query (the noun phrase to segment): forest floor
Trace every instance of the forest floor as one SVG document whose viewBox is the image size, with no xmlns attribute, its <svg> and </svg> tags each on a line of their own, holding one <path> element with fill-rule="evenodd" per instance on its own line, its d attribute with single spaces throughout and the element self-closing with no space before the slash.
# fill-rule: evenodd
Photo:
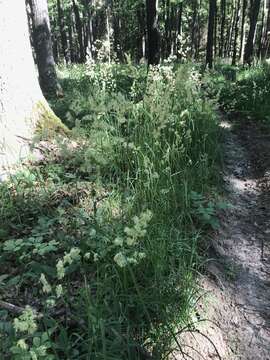
<svg viewBox="0 0 270 360">
<path fill-rule="evenodd" d="M 213 237 L 210 252 L 211 261 L 207 265 L 206 274 L 201 276 L 200 283 L 203 292 L 207 293 L 206 301 L 199 301 L 196 314 L 199 324 L 193 332 L 183 336 L 184 345 L 181 353 L 175 354 L 175 359 L 213 359 L 232 360 L 236 359 L 247 360 L 270 360 L 270 156 L 270 134 L 262 126 L 250 121 L 235 125 L 223 117 L 221 125 L 224 130 L 224 151 L 225 155 L 224 172 L 224 178 L 227 201 L 232 205 L 220 217 L 221 228 Z"/>
</svg>

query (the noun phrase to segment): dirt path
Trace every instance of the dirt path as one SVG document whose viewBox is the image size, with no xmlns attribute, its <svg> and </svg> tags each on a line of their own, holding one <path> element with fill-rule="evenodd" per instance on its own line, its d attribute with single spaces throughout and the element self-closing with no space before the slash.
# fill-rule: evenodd
<svg viewBox="0 0 270 360">
<path fill-rule="evenodd" d="M 184 337 L 185 346 L 182 353 L 174 355 L 177 360 L 184 359 L 261 360 L 270 360 L 270 171 L 270 136 L 262 129 L 258 129 L 251 123 L 246 122 L 243 129 L 233 130 L 231 124 L 225 120 L 221 124 L 225 134 L 225 167 L 224 180 L 226 184 L 227 198 L 232 206 L 221 217 L 221 230 L 214 236 L 212 248 L 213 258 L 207 268 L 207 276 L 203 276 L 201 280 L 202 289 L 208 292 L 207 301 L 198 305 L 198 317 L 207 317 L 210 321 L 201 323 L 199 329 L 204 335 L 195 332 Z M 208 341 L 205 336 L 209 337 L 214 342 L 215 346 Z"/>
</svg>

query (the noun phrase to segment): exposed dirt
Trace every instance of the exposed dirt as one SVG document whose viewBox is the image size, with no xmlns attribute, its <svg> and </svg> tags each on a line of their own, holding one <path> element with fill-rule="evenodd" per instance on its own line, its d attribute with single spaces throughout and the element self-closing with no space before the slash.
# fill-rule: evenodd
<svg viewBox="0 0 270 360">
<path fill-rule="evenodd" d="M 182 340 L 185 345 L 180 353 L 175 354 L 174 358 L 178 360 L 183 359 L 266 360 L 270 360 L 270 132 L 263 129 L 251 122 L 247 122 L 240 127 L 233 128 L 230 122 L 224 119 L 221 124 L 224 131 L 224 147 L 225 153 L 224 176 L 227 200 L 232 206 L 221 215 L 221 227 L 219 232 L 214 236 L 211 249 L 213 259 L 207 267 L 207 276 L 202 276 L 200 282 L 203 291 L 207 292 L 206 298 L 198 304 L 199 317 L 210 319 L 201 323 L 197 327 L 200 333 L 196 332 L 184 335 Z"/>
</svg>

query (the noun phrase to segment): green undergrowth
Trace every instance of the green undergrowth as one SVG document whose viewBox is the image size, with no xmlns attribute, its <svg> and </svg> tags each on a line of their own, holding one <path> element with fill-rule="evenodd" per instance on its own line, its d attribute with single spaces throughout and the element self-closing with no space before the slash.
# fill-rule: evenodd
<svg viewBox="0 0 270 360">
<path fill-rule="evenodd" d="M 217 120 L 211 104 L 202 94 L 199 74 L 190 66 L 181 66 L 175 69 L 168 65 L 148 70 L 143 66 L 103 64 L 58 69 L 66 97 L 51 102 L 55 112 L 72 130 L 71 138 L 65 142 L 44 145 L 45 159 L 12 176 L 9 181 L 0 184 L 0 267 L 0 297 L 3 301 L 25 308 L 24 313 L 16 314 L 0 306 L 0 352 L 4 358 L 19 359 L 87 359 L 91 360 L 167 359 L 176 337 L 176 333 L 191 323 L 192 311 L 198 297 L 195 278 L 202 261 L 199 249 L 206 242 L 208 230 L 218 227 L 216 213 L 221 204 L 216 204 L 216 187 L 218 182 L 220 150 Z"/>
<path fill-rule="evenodd" d="M 206 78 L 206 86 L 208 91 L 211 96 L 216 96 L 222 109 L 233 117 L 242 120 L 254 120 L 260 123 L 268 125 L 270 122 L 270 89 L 269 85 L 270 81 L 270 65 L 266 63 L 251 67 L 245 67 L 241 66 L 237 67 L 233 67 L 228 65 L 219 66 L 211 73 Z"/>
</svg>

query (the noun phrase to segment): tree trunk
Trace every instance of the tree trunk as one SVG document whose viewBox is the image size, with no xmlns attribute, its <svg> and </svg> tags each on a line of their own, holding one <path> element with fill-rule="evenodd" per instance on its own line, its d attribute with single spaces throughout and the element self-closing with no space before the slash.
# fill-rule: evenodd
<svg viewBox="0 0 270 360">
<path fill-rule="evenodd" d="M 137 61 L 145 63 L 146 55 L 145 48 L 146 48 L 145 44 L 146 34 L 146 30 L 145 11 L 145 6 L 142 2 L 138 5 L 137 12 L 138 25 L 139 29 L 138 31 L 137 46 Z"/>
<path fill-rule="evenodd" d="M 197 23 L 196 39 L 195 52 L 195 59 L 198 60 L 200 52 L 201 42 L 201 14 L 200 16 L 202 4 L 202 0 L 199 0 L 198 10 Z"/>
<path fill-rule="evenodd" d="M 177 51 L 177 57 L 178 59 L 181 58 L 182 54 L 181 55 L 182 39 L 182 29 L 183 11 L 183 2 L 182 2 L 178 5 L 177 20 L 177 27 L 175 43 L 175 47 Z"/>
<path fill-rule="evenodd" d="M 69 17 L 68 31 L 69 49 L 69 56 L 71 63 L 75 63 L 76 61 L 76 56 L 74 47 L 74 43 L 73 24 L 73 15 L 74 15 L 72 11 L 71 10 Z"/>
<path fill-rule="evenodd" d="M 73 9 L 75 17 L 75 24 L 78 38 L 79 46 L 79 61 L 80 63 L 84 63 L 85 61 L 85 55 L 83 37 L 83 28 L 79 10 L 76 0 L 72 0 Z"/>
<path fill-rule="evenodd" d="M 171 4 L 171 22 L 172 22 L 171 26 L 170 41 L 171 45 L 170 54 L 172 55 L 176 55 L 176 42 L 175 42 L 177 34 L 177 19 L 178 21 L 177 12 L 177 4 L 173 4 L 175 3 Z"/>
<path fill-rule="evenodd" d="M 33 59 L 29 38 L 29 33 L 25 5 L 24 1 L 17 1 L 15 7 L 13 1 L 0 0 L 0 51 L 1 55 L 0 70 L 0 168 L 7 167 L 13 164 L 26 156 L 29 152 L 29 144 L 36 129 L 39 128 L 56 129 L 57 127 L 64 128 L 61 122 L 53 113 L 43 95 L 40 88 Z"/>
<path fill-rule="evenodd" d="M 92 0 L 85 0 L 84 3 L 86 15 L 86 23 L 87 21 L 86 28 L 87 37 L 86 35 L 87 44 L 85 44 L 86 50 L 86 55 L 91 61 L 93 58 L 93 22 L 92 18 L 93 16 L 91 6 L 92 8 Z"/>
<path fill-rule="evenodd" d="M 62 7 L 61 0 L 57 0 L 58 21 L 59 31 L 60 29 L 61 41 L 62 51 L 64 58 L 65 62 L 67 63 L 69 62 L 68 53 L 68 49 L 67 38 L 65 28 L 64 16 Z"/>
<path fill-rule="evenodd" d="M 266 21 L 263 38 L 262 43 L 263 41 L 262 48 L 262 56 L 261 54 L 262 59 L 265 59 L 267 56 L 268 51 L 267 50 L 269 46 L 269 41 L 270 23 L 270 2 L 269 0 L 265 0 L 265 12 L 267 12 L 267 16 Z"/>
<path fill-rule="evenodd" d="M 266 2 L 263 2 L 262 17 L 261 21 L 260 32 L 258 38 L 258 44 L 257 55 L 258 59 L 261 59 L 262 57 L 263 38 L 264 30 L 266 26 Z"/>
<path fill-rule="evenodd" d="M 231 55 L 233 40 L 233 35 L 235 27 L 236 19 L 236 0 L 233 0 L 232 9 L 232 20 L 230 24 L 228 35 L 228 38 L 226 50 L 226 56 L 229 58 Z"/>
<path fill-rule="evenodd" d="M 214 35 L 215 20 L 216 4 L 216 0 L 209 0 L 209 7 L 208 26 L 207 46 L 206 59 L 206 66 L 207 66 L 211 69 L 213 66 L 213 55 Z"/>
<path fill-rule="evenodd" d="M 107 59 L 110 65 L 111 61 L 111 9 L 109 4 L 108 3 L 106 10 L 106 33 L 107 39 L 106 43 L 107 43 L 106 47 Z"/>
<path fill-rule="evenodd" d="M 41 88 L 45 96 L 53 96 L 57 95 L 62 92 L 61 87 L 57 79 L 53 54 L 51 34 L 47 0 L 30 0 L 31 4 L 33 24 L 33 35 L 35 52 L 39 75 L 39 80 Z"/>
<path fill-rule="evenodd" d="M 214 55 L 212 56 L 216 57 L 218 55 L 217 48 L 217 32 L 218 16 L 217 1 L 215 2 L 214 19 Z"/>
<path fill-rule="evenodd" d="M 242 11 L 241 28 L 241 33 L 240 48 L 240 52 L 239 50 L 241 62 L 243 61 L 244 52 L 245 40 L 245 34 L 246 28 L 245 24 L 246 18 L 247 0 L 243 0 L 242 7 Z"/>
<path fill-rule="evenodd" d="M 240 7 L 240 0 L 237 1 L 236 12 L 235 29 L 234 39 L 233 52 L 232 61 L 232 65 L 236 65 L 237 50 L 237 46 L 239 30 L 239 21 L 240 15 L 239 17 Z"/>
<path fill-rule="evenodd" d="M 224 37 L 225 29 L 226 11 L 226 0 L 221 0 L 221 17 L 220 34 L 220 41 L 219 52 L 219 56 L 221 59 L 224 55 Z"/>
<path fill-rule="evenodd" d="M 244 63 L 251 65 L 252 59 L 253 61 L 254 44 L 254 40 L 256 27 L 259 13 L 261 0 L 254 0 L 252 5 L 250 9 L 250 26 L 244 54 Z"/>
<path fill-rule="evenodd" d="M 160 37 L 158 29 L 158 14 L 157 12 L 158 0 L 146 0 L 146 12 L 147 24 L 148 46 L 148 65 L 156 65 L 159 63 L 160 59 Z"/>
<path fill-rule="evenodd" d="M 194 0 L 192 4 L 192 15 L 191 32 L 191 55 L 192 59 L 194 57 L 194 53 L 196 53 L 196 48 L 195 50 L 196 45 L 195 38 L 197 27 L 198 8 L 198 0 Z"/>
</svg>

